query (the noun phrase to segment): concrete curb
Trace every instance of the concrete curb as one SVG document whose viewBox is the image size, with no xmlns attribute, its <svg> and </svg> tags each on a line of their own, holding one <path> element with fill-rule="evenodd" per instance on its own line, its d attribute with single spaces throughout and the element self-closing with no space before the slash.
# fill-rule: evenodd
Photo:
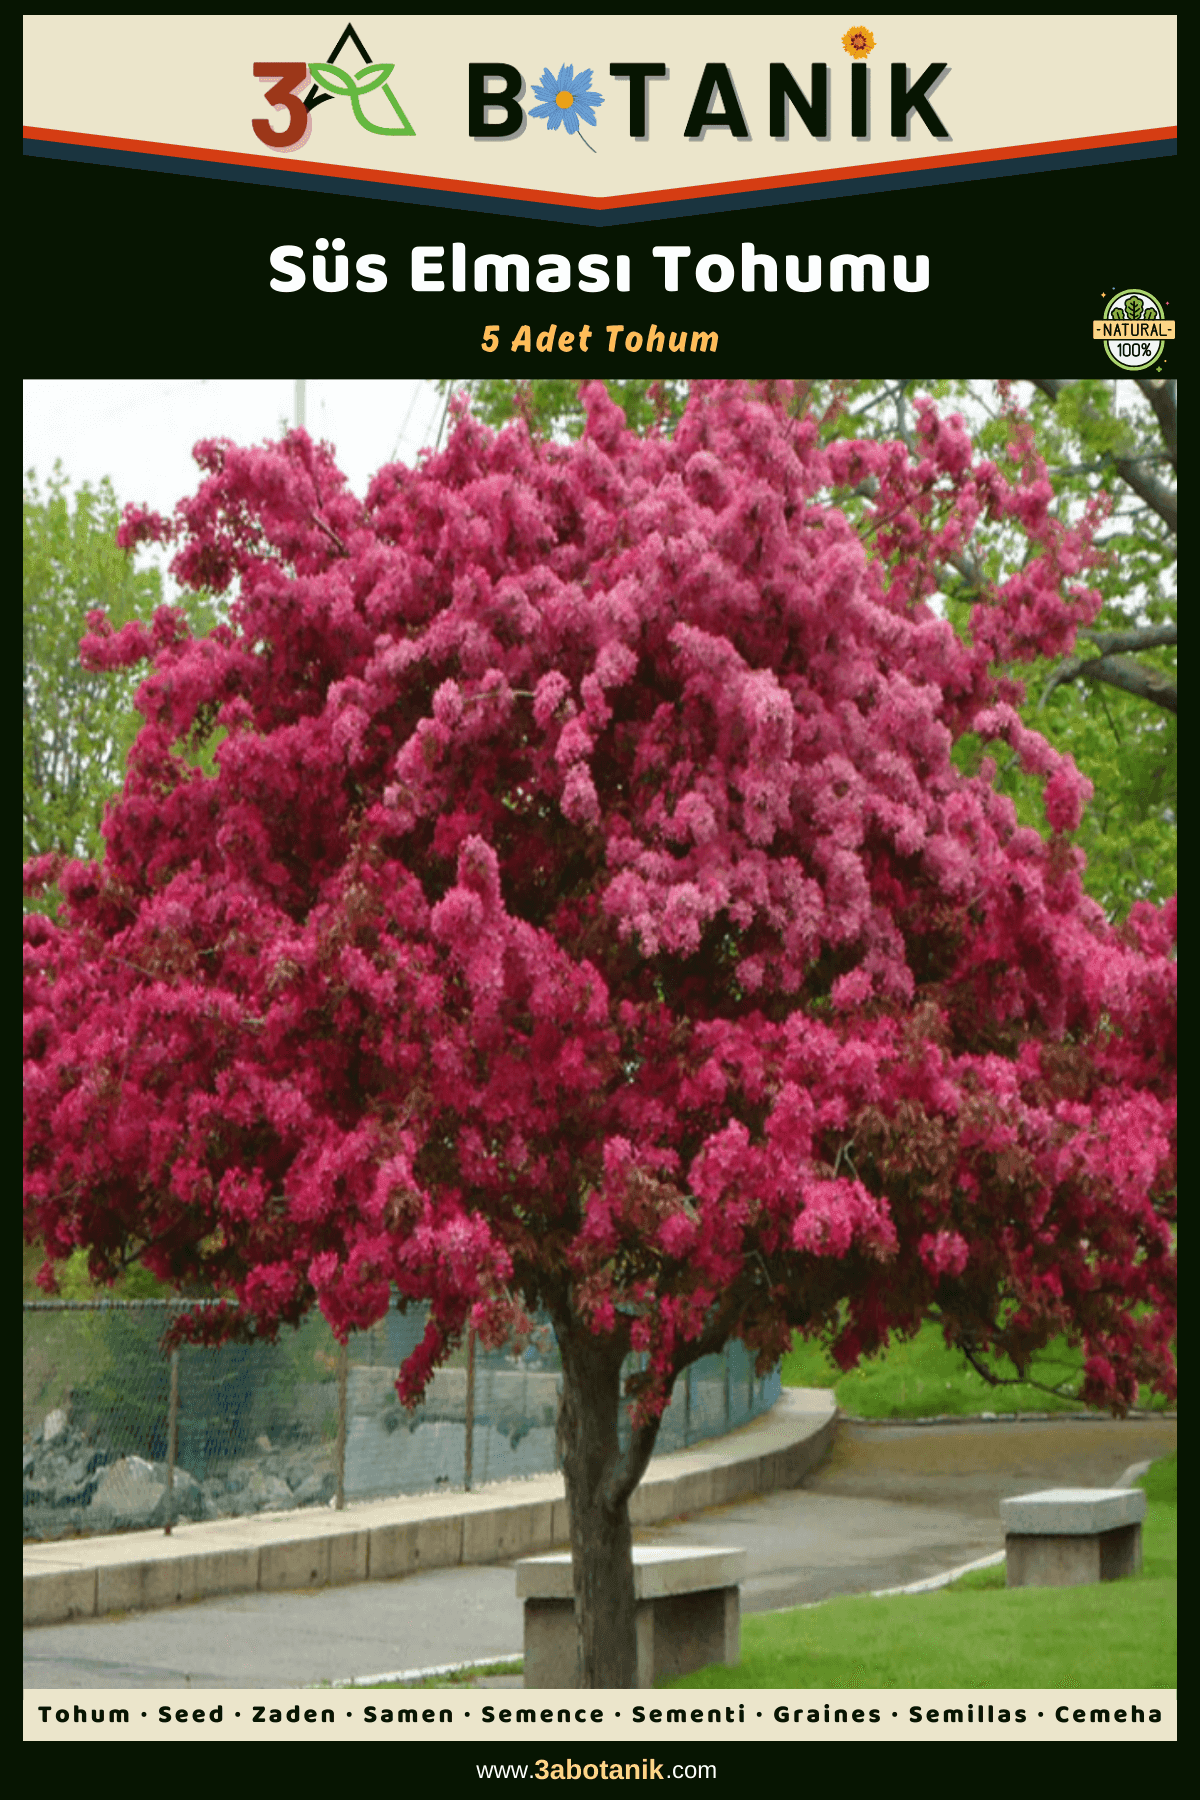
<svg viewBox="0 0 1200 1800">
<path fill-rule="evenodd" d="M 524 1652 L 493 1656 L 427 1667 L 338 1679 L 328 1684 L 331 1689 L 370 1688 L 386 1684 L 414 1685 L 439 1676 L 464 1673 L 473 1670 L 508 1665 L 512 1667 L 523 1663 Z"/>
<path fill-rule="evenodd" d="M 1012 1414 L 985 1412 L 974 1414 L 950 1414 L 915 1417 L 869 1418 L 847 1413 L 839 1409 L 838 1422 L 875 1428 L 900 1428 L 930 1426 L 1051 1422 L 1086 1422 L 1113 1423 L 1113 1416 L 1106 1412 L 1020 1412 Z M 1124 1416 L 1131 1421 L 1149 1422 L 1160 1420 L 1178 1421 L 1177 1411 L 1167 1412 L 1131 1410 Z"/>
<path fill-rule="evenodd" d="M 891 1597 L 897 1595 L 913 1595 L 936 1591 L 955 1582 L 964 1575 L 979 1570 L 998 1566 L 1006 1561 L 1006 1551 L 1000 1550 L 946 1572 L 923 1579 L 903 1586 L 873 1591 L 869 1597 Z"/>
<path fill-rule="evenodd" d="M 569 1540 L 567 1509 L 561 1474 L 497 1484 L 474 1493 L 426 1495 L 357 1503 L 340 1513 L 314 1509 L 176 1526 L 170 1538 L 154 1530 L 23 1546 L 23 1614 L 26 1627 L 129 1610 L 147 1610 L 226 1594 L 308 1588 L 394 1578 L 432 1568 L 503 1562 L 564 1546 Z M 769 1412 L 724 1437 L 652 1460 L 629 1508 L 634 1526 L 649 1525 L 758 1493 L 796 1486 L 824 1455 L 836 1431 L 837 1415 L 832 1393 L 818 1389 L 787 1389 Z"/>
</svg>

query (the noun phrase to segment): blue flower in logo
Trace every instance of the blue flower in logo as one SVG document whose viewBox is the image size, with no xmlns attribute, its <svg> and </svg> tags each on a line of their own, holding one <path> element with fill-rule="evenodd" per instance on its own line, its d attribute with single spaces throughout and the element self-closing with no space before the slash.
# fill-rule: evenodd
<svg viewBox="0 0 1200 1800">
<path fill-rule="evenodd" d="M 595 150 L 580 133 L 580 121 L 594 127 L 597 123 L 594 108 L 603 103 L 603 96 L 591 88 L 592 69 L 583 70 L 576 76 L 572 65 L 563 65 L 556 77 L 545 67 L 541 83 L 534 84 L 534 92 L 541 103 L 529 110 L 529 118 L 546 118 L 549 131 L 556 131 L 562 124 L 569 135 L 578 135 L 590 150 Z"/>
</svg>

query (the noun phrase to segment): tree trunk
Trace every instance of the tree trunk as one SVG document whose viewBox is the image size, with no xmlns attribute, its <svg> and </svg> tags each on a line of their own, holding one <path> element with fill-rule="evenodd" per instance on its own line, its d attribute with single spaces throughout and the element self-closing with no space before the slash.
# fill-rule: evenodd
<svg viewBox="0 0 1200 1800">
<path fill-rule="evenodd" d="M 609 1339 L 595 1335 L 577 1320 L 555 1319 L 563 1371 L 563 1389 L 558 1421 L 558 1442 L 568 1501 L 578 1643 L 577 1685 L 587 1688 L 630 1688 L 636 1684 L 635 1608 L 629 1499 L 643 1473 L 657 1434 L 657 1421 L 635 1432 L 627 1449 L 621 1452 L 618 1436 L 622 1350 Z"/>
</svg>

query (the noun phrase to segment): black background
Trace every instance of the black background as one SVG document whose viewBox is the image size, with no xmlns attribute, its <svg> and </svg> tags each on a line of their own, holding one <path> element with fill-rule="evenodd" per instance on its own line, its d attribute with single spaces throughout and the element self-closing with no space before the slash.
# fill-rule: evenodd
<svg viewBox="0 0 1200 1800">
<path fill-rule="evenodd" d="M 906 363 L 936 373 L 967 375 L 1042 362 L 1069 375 L 1114 373 L 1090 331 L 1107 290 L 1143 284 L 1175 313 L 1179 248 L 1176 158 L 1007 176 L 625 224 L 585 225 L 271 186 L 207 176 L 103 166 L 25 155 L 23 372 L 32 376 L 156 375 L 186 369 L 259 376 L 303 366 L 322 376 L 620 376 L 656 374 L 755 376 L 805 371 L 814 376 Z M 632 260 L 631 292 L 485 295 L 449 292 L 449 245 L 457 239 L 472 257 L 490 252 L 564 256 L 626 253 Z M 689 244 L 692 269 L 705 254 L 723 253 L 739 268 L 742 241 L 778 258 L 780 292 L 705 294 L 683 266 L 678 294 L 666 294 L 653 244 Z M 271 249 L 337 235 L 347 240 L 352 286 L 341 294 L 272 292 Z M 608 354 L 606 326 L 620 322 L 629 330 L 717 331 L 715 354 Z M 888 291 L 832 294 L 827 285 L 831 257 L 872 251 L 884 258 Z M 568 331 L 590 322 L 594 333 L 588 355 L 511 352 L 511 340 L 524 323 L 536 334 L 552 322 Z M 412 245 L 445 244 L 446 293 L 414 295 L 409 284 Z M 815 294 L 794 294 L 783 283 L 783 257 L 822 255 L 826 284 Z M 919 295 L 891 290 L 892 256 L 930 256 L 931 286 Z M 353 262 L 368 250 L 387 257 L 384 292 L 364 295 L 354 288 Z M 500 326 L 500 348 L 490 356 L 480 348 L 485 324 Z M 1173 342 L 1155 371 L 1176 372 Z"/>
</svg>

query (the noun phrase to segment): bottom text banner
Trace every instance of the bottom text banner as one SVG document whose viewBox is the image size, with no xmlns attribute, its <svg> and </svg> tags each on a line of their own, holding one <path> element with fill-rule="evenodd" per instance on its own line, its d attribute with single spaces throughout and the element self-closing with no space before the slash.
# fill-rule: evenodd
<svg viewBox="0 0 1200 1800">
<path fill-rule="evenodd" d="M 1176 1737 L 1176 1693 L 1172 1690 L 721 1690 L 539 1690 L 404 1687 L 392 1689 L 218 1690 L 26 1690 L 24 1697 L 24 1734 L 26 1741 L 221 1740 L 316 1741 L 390 1739 L 476 1747 L 479 1779 L 568 1780 L 715 1779 L 682 1773 L 697 1762 L 654 1754 L 663 1746 L 785 1744 L 814 1739 L 861 1741 L 1173 1741 Z M 503 1750 L 503 1764 L 486 1762 L 488 1749 Z"/>
</svg>

